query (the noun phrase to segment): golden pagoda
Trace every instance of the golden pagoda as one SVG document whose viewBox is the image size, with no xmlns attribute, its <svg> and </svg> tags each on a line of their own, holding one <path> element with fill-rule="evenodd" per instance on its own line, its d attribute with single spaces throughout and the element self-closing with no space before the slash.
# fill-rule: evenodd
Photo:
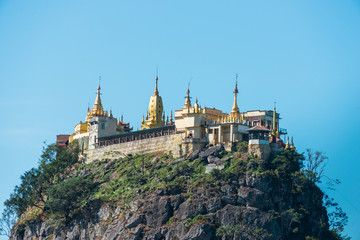
<svg viewBox="0 0 360 240">
<path fill-rule="evenodd" d="M 141 130 L 146 129 L 154 128 L 164 126 L 165 124 L 165 115 L 163 115 L 163 104 L 161 96 L 159 95 L 158 86 L 158 77 L 157 75 L 155 79 L 156 81 L 155 89 L 153 94 L 154 95 L 150 97 L 150 99 L 148 111 L 146 117 L 146 121 L 143 116 L 143 118 L 141 128 Z"/>
<path fill-rule="evenodd" d="M 103 108 L 100 95 L 102 94 L 100 92 L 101 88 L 99 83 L 97 90 L 97 94 L 94 105 L 91 111 L 89 107 L 88 106 L 87 115 L 84 123 L 82 122 L 79 123 L 75 126 L 74 131 L 70 138 L 70 142 L 72 142 L 75 135 L 81 134 L 89 132 L 89 122 L 91 117 L 96 116 L 105 116 L 108 114 L 107 113 Z M 112 117 L 112 115 L 111 111 L 109 115 L 111 115 Z"/>
<path fill-rule="evenodd" d="M 238 90 L 237 85 L 237 81 L 236 79 L 236 83 L 234 91 L 233 90 L 234 96 L 234 101 L 233 106 L 231 112 L 228 116 L 227 122 L 239 122 L 244 119 L 242 119 L 242 115 L 240 113 L 239 108 L 237 104 L 237 95 L 239 91 Z"/>
<path fill-rule="evenodd" d="M 100 92 L 101 88 L 99 83 L 97 90 L 97 94 L 94 105 L 91 111 L 88 108 L 88 113 L 86 118 L 88 123 L 89 118 L 95 116 L 106 116 L 107 114 L 107 113 L 103 108 L 101 99 L 100 95 L 102 94 Z"/>
<path fill-rule="evenodd" d="M 190 92 L 189 87 L 188 85 L 187 94 L 185 98 L 185 102 L 183 108 L 184 110 L 185 108 L 189 110 L 190 107 L 191 109 L 191 105 Z"/>
<path fill-rule="evenodd" d="M 291 141 L 290 148 L 296 150 L 296 147 L 294 146 L 293 137 L 291 137 Z"/>
<path fill-rule="evenodd" d="M 287 137 L 287 142 L 285 148 L 285 149 L 289 149 L 290 148 L 289 137 L 288 135 Z"/>
<path fill-rule="evenodd" d="M 202 111 L 201 107 L 198 103 L 197 97 L 194 105 L 193 108 L 193 113 L 202 113 Z"/>
</svg>

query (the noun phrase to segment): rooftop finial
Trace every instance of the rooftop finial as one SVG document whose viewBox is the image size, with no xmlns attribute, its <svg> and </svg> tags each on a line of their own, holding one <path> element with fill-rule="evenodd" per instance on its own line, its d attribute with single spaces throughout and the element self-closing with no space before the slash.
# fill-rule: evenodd
<svg viewBox="0 0 360 240">
<path fill-rule="evenodd" d="M 189 80 L 188 87 L 186 94 L 187 92 L 187 94 L 185 98 L 185 101 L 184 108 L 190 108 L 191 106 L 191 102 L 190 98 L 191 100 L 190 93 L 190 88 L 189 90 L 190 86 L 190 82 Z"/>
<path fill-rule="evenodd" d="M 190 90 L 190 85 L 192 78 L 193 77 L 191 77 L 188 83 L 187 96 L 187 97 L 191 98 L 189 96 L 190 91 L 189 88 Z"/>
<path fill-rule="evenodd" d="M 99 82 L 97 90 L 100 90 L 102 88 L 100 87 L 101 81 L 101 74 L 99 77 Z"/>
<path fill-rule="evenodd" d="M 93 114 L 91 115 L 97 116 L 101 116 L 99 115 L 103 116 L 105 113 L 103 109 L 103 108 L 100 95 L 101 95 L 100 89 L 101 91 L 100 82 L 100 77 L 99 79 L 99 84 L 97 90 L 97 94 L 94 105 L 91 112 Z"/>
<path fill-rule="evenodd" d="M 295 149 L 297 148 L 294 146 L 293 137 L 292 135 L 291 139 L 290 148 Z"/>
<path fill-rule="evenodd" d="M 285 147 L 286 149 L 290 148 L 289 137 L 288 135 L 287 138 L 287 142 Z"/>
<path fill-rule="evenodd" d="M 156 70 L 156 76 L 155 81 L 156 79 L 156 84 L 155 88 L 154 95 L 155 96 L 159 95 L 158 88 L 158 75 L 157 71 L 159 70 Z"/>
<path fill-rule="evenodd" d="M 234 96 L 234 101 L 233 106 L 231 112 L 234 113 L 239 113 L 239 108 L 237 104 L 237 97 L 238 91 L 237 84 L 238 74 L 236 74 L 236 82 L 234 92 L 233 90 Z"/>
<path fill-rule="evenodd" d="M 238 74 L 236 74 L 236 83 L 234 93 L 237 94 L 238 92 L 237 83 L 238 85 Z"/>
</svg>

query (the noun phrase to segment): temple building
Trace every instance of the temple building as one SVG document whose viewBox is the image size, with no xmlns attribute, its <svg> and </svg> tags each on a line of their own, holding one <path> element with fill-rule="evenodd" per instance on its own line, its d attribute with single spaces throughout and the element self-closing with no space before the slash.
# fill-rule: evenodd
<svg viewBox="0 0 360 240">
<path fill-rule="evenodd" d="M 101 91 L 100 83 L 97 89 L 97 93 L 94 105 L 91 111 L 88 107 L 87 115 L 85 119 L 85 123 L 81 122 L 76 125 L 74 129 L 74 133 L 70 136 L 69 141 L 79 140 L 82 150 L 91 149 L 95 148 L 95 144 L 98 138 L 119 133 L 128 132 L 132 130 L 129 123 L 123 123 L 123 117 L 121 117 L 121 121 L 113 117 L 112 111 L 108 112 L 104 110 L 100 96 L 101 94 L 100 89 Z"/>
<path fill-rule="evenodd" d="M 158 89 L 158 75 L 155 79 L 155 89 L 150 99 L 147 113 L 142 119 L 141 129 L 133 132 L 130 123 L 123 122 L 123 116 L 119 120 L 113 117 L 112 111 L 105 111 L 101 100 L 100 84 L 98 87 L 95 102 L 92 109 L 88 109 L 85 121 L 77 124 L 74 129 L 74 133 L 69 138 L 69 142 L 77 140 L 81 146 L 82 154 L 87 157 L 90 161 L 101 158 L 104 153 L 109 158 L 109 152 L 117 152 L 124 155 L 128 154 L 162 152 L 170 152 L 175 156 L 186 156 L 197 150 L 201 150 L 206 146 L 221 144 L 232 147 L 238 142 L 249 141 L 249 153 L 267 160 L 271 154 L 275 154 L 282 149 L 289 148 L 295 149 L 293 141 L 288 138 L 286 146 L 280 136 L 288 134 L 286 130 L 279 126 L 280 116 L 276 111 L 275 105 L 273 110 L 256 110 L 241 112 L 238 103 L 238 82 L 236 78 L 231 110 L 229 114 L 221 110 L 200 105 L 198 99 L 192 104 L 189 86 L 186 92 L 185 101 L 181 109 L 175 110 L 175 114 L 165 118 L 163 102 Z M 67 144 L 65 137 L 59 144 Z"/>
<path fill-rule="evenodd" d="M 247 135 L 246 129 L 248 128 L 248 125 L 239 109 L 237 101 L 238 88 L 237 87 L 237 82 L 236 80 L 235 88 L 233 92 L 234 94 L 234 99 L 232 108 L 230 114 L 225 113 L 218 117 L 218 121 L 213 123 L 208 126 L 208 135 L 209 143 L 214 144 L 225 142 L 240 142 L 246 139 L 248 137 L 243 137 Z"/>
</svg>

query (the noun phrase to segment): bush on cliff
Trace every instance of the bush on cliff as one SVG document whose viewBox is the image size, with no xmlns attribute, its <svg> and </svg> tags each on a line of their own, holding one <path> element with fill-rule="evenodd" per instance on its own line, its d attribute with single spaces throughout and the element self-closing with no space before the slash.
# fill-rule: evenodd
<svg viewBox="0 0 360 240">
<path fill-rule="evenodd" d="M 45 205 L 56 218 L 65 218 L 66 222 L 77 212 L 80 211 L 82 206 L 86 204 L 89 200 L 89 195 L 90 197 L 92 192 L 97 186 L 97 184 L 88 179 L 86 179 L 83 177 L 74 177 L 76 178 L 71 178 L 64 181 L 49 188 L 48 193 L 48 199 Z"/>
</svg>

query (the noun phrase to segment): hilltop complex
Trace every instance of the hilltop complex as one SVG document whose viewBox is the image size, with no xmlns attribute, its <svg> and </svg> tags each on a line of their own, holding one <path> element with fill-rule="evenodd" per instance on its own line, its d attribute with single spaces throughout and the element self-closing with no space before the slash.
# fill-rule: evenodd
<svg viewBox="0 0 360 240">
<path fill-rule="evenodd" d="M 130 154 L 164 152 L 171 153 L 176 157 L 189 155 L 195 151 L 200 150 L 207 146 L 222 144 L 230 150 L 237 142 L 248 141 L 249 145 L 249 152 L 265 160 L 283 148 L 294 148 L 293 142 L 289 143 L 288 136 L 286 146 L 279 136 L 287 134 L 286 130 L 279 127 L 279 116 L 274 105 L 274 110 L 260 110 L 240 112 L 237 102 L 238 89 L 236 80 L 234 92 L 234 100 L 230 115 L 218 109 L 199 106 L 197 99 L 192 106 L 189 87 L 187 91 L 183 107 L 166 118 L 163 109 L 163 103 L 158 88 L 158 76 L 156 76 L 155 90 L 150 99 L 148 111 L 142 119 L 141 130 L 133 131 L 129 123 L 123 122 L 123 117 L 119 120 L 113 117 L 112 111 L 104 110 L 101 99 L 100 84 L 97 89 L 97 94 L 93 108 L 88 110 L 85 121 L 77 124 L 72 135 L 57 135 L 57 144 L 66 144 L 78 139 L 81 148 L 81 152 L 88 163 L 96 159 L 113 158 Z"/>
</svg>

